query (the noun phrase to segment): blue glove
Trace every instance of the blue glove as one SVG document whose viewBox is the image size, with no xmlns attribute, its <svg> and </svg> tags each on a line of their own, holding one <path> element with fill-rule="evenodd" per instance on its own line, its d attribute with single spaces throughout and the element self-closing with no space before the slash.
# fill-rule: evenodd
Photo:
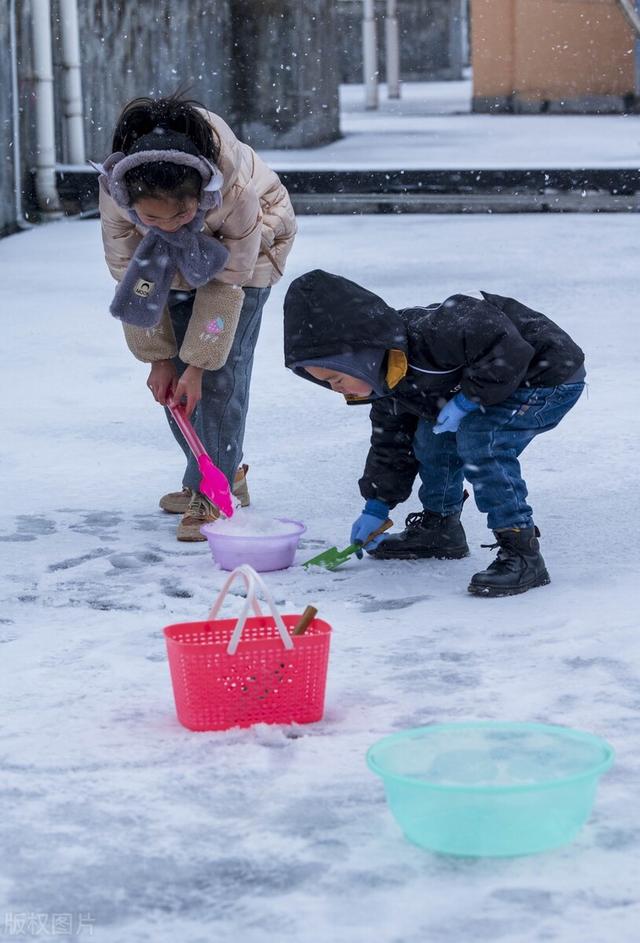
<svg viewBox="0 0 640 943">
<path fill-rule="evenodd" d="M 375 499 L 367 499 L 362 513 L 353 524 L 351 529 L 350 542 L 361 546 L 369 535 L 380 527 L 389 515 L 389 507 L 382 501 Z M 367 544 L 367 551 L 373 550 L 387 535 L 383 533 Z M 361 550 L 356 555 L 360 560 L 363 555 Z"/>
<path fill-rule="evenodd" d="M 470 400 L 460 391 L 441 409 L 438 415 L 436 423 L 433 428 L 434 435 L 446 432 L 456 432 L 464 416 L 480 407 L 479 403 Z"/>
</svg>

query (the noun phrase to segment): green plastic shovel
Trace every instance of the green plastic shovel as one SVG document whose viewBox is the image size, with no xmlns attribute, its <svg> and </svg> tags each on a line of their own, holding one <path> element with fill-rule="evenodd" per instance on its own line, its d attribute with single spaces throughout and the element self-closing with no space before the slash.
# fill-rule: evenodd
<svg viewBox="0 0 640 943">
<path fill-rule="evenodd" d="M 332 571 L 347 561 L 350 557 L 376 537 L 390 528 L 393 524 L 392 519 L 387 519 L 378 529 L 369 534 L 363 544 L 352 544 L 340 551 L 334 546 L 302 564 L 305 568 L 311 566 L 318 566 Z"/>
</svg>

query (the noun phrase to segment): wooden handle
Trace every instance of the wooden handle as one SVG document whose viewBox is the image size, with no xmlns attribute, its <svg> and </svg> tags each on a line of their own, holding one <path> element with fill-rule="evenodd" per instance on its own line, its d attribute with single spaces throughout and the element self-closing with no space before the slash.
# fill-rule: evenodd
<svg viewBox="0 0 640 943">
<path fill-rule="evenodd" d="M 318 609 L 310 605 L 308 605 L 301 617 L 295 626 L 292 632 L 294 636 L 302 635 L 306 630 L 317 614 Z"/>
<path fill-rule="evenodd" d="M 376 537 L 384 532 L 394 525 L 392 519 L 388 519 L 377 529 L 369 534 L 365 541 L 363 542 L 363 546 L 365 546 L 372 540 Z"/>
</svg>

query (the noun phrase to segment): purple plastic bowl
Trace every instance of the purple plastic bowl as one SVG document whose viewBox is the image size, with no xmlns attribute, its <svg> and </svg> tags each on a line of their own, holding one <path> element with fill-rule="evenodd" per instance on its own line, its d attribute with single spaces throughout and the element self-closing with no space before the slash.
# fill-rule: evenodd
<svg viewBox="0 0 640 943">
<path fill-rule="evenodd" d="M 216 529 L 215 524 L 202 525 L 201 532 L 206 536 L 213 559 L 223 570 L 232 570 L 243 564 L 250 564 L 258 573 L 288 568 L 293 563 L 300 536 L 306 531 L 306 526 L 301 522 L 284 518 L 277 518 L 279 522 L 292 525 L 290 532 L 264 536 L 249 536 L 225 534 Z"/>
</svg>

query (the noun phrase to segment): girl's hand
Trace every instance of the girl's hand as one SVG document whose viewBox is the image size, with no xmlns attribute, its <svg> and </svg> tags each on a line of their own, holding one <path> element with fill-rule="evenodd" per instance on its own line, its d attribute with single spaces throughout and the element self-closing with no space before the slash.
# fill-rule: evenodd
<svg viewBox="0 0 640 943">
<path fill-rule="evenodd" d="M 178 381 L 176 368 L 171 360 L 161 360 L 153 363 L 147 381 L 147 385 L 158 403 L 165 405 L 170 401 L 174 393 Z"/>
<path fill-rule="evenodd" d="M 203 369 L 190 365 L 184 371 L 177 384 L 173 393 L 172 405 L 176 405 L 186 398 L 185 413 L 188 419 L 196 405 L 200 401 L 202 394 L 202 379 Z"/>
</svg>

